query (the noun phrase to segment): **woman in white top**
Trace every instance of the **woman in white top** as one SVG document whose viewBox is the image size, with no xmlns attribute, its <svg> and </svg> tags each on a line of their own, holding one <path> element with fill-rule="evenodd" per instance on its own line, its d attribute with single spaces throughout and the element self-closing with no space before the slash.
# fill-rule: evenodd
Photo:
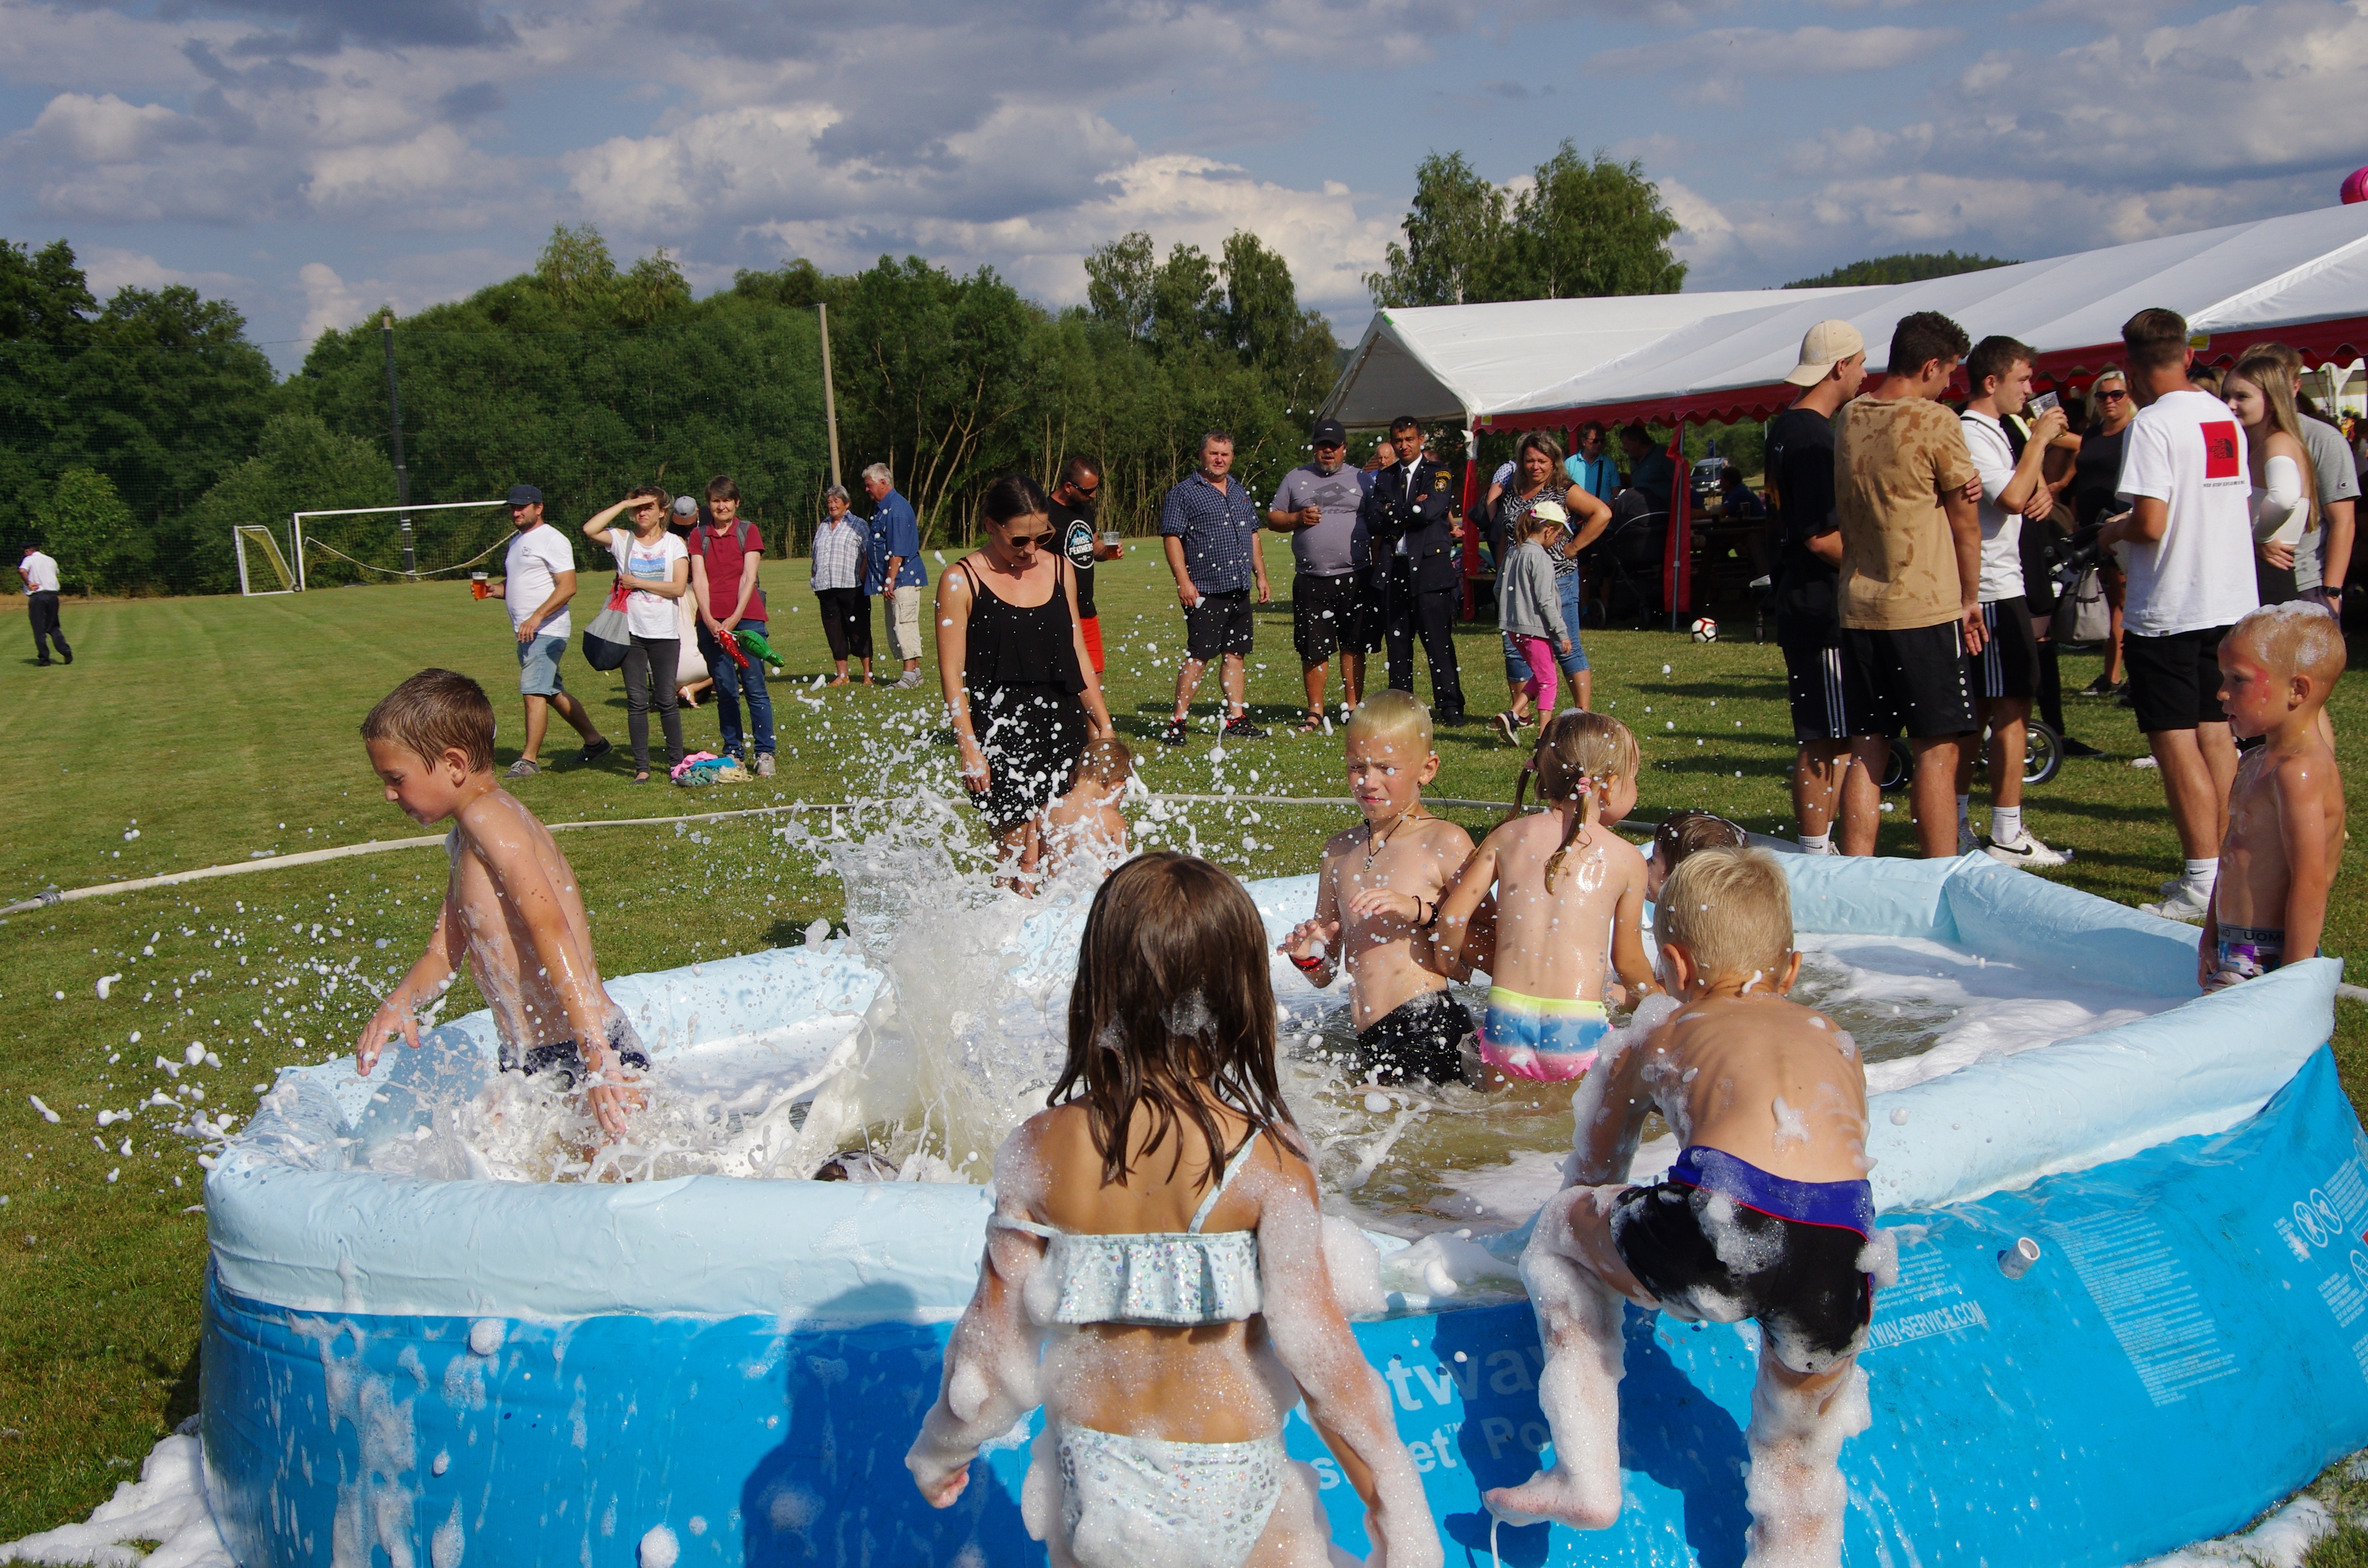
<svg viewBox="0 0 2368 1568">
<path fill-rule="evenodd" d="M 2248 355 L 2223 378 L 2222 396 L 2246 429 L 2252 486 L 2251 504 L 2257 558 L 2255 568 L 2260 602 L 2265 606 L 2289 602 L 2298 597 L 2294 567 L 2296 546 L 2312 526 L 2317 506 L 2314 471 L 2301 436 L 2289 378 L 2280 362 L 2269 357 Z"/>
<path fill-rule="evenodd" d="M 630 646 L 623 665 L 630 732 L 635 760 L 635 785 L 650 781 L 648 716 L 654 687 L 671 767 L 685 756 L 676 680 L 679 656 L 678 603 L 689 591 L 689 559 L 683 540 L 666 528 L 667 495 L 656 487 L 643 484 L 584 523 L 585 535 L 611 551 L 620 577 L 635 583 L 626 605 Z M 632 528 L 612 526 L 621 513 L 632 515 Z"/>
</svg>

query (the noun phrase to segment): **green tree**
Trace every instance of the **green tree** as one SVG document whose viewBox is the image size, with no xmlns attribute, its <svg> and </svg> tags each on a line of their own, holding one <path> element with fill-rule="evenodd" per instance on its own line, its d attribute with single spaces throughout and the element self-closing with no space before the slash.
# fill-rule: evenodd
<svg viewBox="0 0 2368 1568">
<path fill-rule="evenodd" d="M 1639 162 L 1617 163 L 1600 152 L 1584 160 L 1566 139 L 1545 163 L 1536 166 L 1534 183 L 1513 203 L 1508 277 L 1500 285 L 1500 298 L 1584 298 L 1679 291 L 1687 267 L 1672 256 L 1667 243 L 1679 229 Z"/>
<path fill-rule="evenodd" d="M 1786 284 L 1786 288 L 1805 288 L 1878 285 L 1918 281 L 2011 265 L 2013 261 L 1975 254 L 1960 255 L 1952 250 L 1941 253 L 1904 253 L 1886 257 L 1867 259 L 1847 264 L 1824 274 Z"/>
<path fill-rule="evenodd" d="M 1196 247 L 1180 242 L 1173 245 L 1167 259 L 1157 268 L 1153 280 L 1150 341 L 1156 354 L 1169 355 L 1209 345 L 1224 332 L 1224 304 L 1217 264 Z"/>
<path fill-rule="evenodd" d="M 1377 308 L 1459 304 L 1501 298 L 1496 290 L 1507 241 L 1507 203 L 1505 192 L 1474 170 L 1460 151 L 1444 156 L 1431 153 L 1417 167 L 1415 194 L 1403 224 L 1404 244 L 1394 242 L 1386 249 L 1384 271 L 1366 275 L 1364 280 Z"/>
<path fill-rule="evenodd" d="M 1153 242 L 1148 233 L 1132 232 L 1087 254 L 1084 264 L 1087 278 L 1087 309 L 1095 318 L 1116 326 L 1133 340 L 1148 340 L 1152 330 L 1155 280 L 1158 271 Z"/>
<path fill-rule="evenodd" d="M 573 227 L 556 223 L 537 259 L 534 278 L 544 291 L 562 310 L 573 312 L 587 312 L 605 301 L 617 283 L 617 268 L 607 244 L 596 227 L 587 222 Z"/>
<path fill-rule="evenodd" d="M 119 585 L 121 566 L 131 545 L 133 517 L 108 476 L 87 467 L 65 469 L 51 484 L 34 517 L 49 552 L 58 560 L 63 585 L 79 585 L 86 596 Z"/>
<path fill-rule="evenodd" d="M 628 323 L 646 326 L 669 312 L 688 307 L 693 301 L 690 288 L 680 269 L 661 246 L 654 255 L 638 259 L 621 279 L 617 290 L 619 312 Z"/>
<path fill-rule="evenodd" d="M 0 341 L 41 343 L 55 347 L 74 347 L 88 339 L 90 319 L 98 308 L 69 243 L 61 238 L 33 254 L 28 247 L 0 239 Z"/>
</svg>

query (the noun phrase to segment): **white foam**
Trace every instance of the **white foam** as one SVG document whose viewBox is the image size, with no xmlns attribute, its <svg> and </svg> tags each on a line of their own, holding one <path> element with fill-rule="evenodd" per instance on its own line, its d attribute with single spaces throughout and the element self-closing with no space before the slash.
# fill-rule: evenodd
<svg viewBox="0 0 2368 1568">
<path fill-rule="evenodd" d="M 55 1564 L 94 1564 L 100 1568 L 236 1568 L 209 1510 L 199 1441 L 196 1437 L 176 1434 L 161 1440 L 142 1463 L 138 1482 L 126 1482 L 82 1524 L 71 1524 L 0 1545 L 0 1561 Z M 158 1541 L 157 1549 L 143 1555 L 128 1542 Z"/>
</svg>

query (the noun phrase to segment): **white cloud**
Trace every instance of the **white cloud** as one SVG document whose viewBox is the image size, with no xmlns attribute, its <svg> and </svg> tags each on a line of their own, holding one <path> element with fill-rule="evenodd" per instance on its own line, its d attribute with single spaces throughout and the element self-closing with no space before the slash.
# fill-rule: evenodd
<svg viewBox="0 0 2368 1568">
<path fill-rule="evenodd" d="M 1956 28 L 1915 28 L 1889 25 L 1845 29 L 1815 25 L 1787 31 L 1745 27 L 1713 29 L 1684 40 L 1601 51 L 1590 57 L 1586 65 L 1591 74 L 1618 77 L 1677 74 L 1700 78 L 1820 76 L 1888 70 L 1929 56 L 1959 41 L 1964 35 Z"/>
<path fill-rule="evenodd" d="M 133 105 L 110 93 L 97 97 L 77 93 L 63 93 L 51 99 L 37 118 L 28 138 L 60 158 L 97 165 L 120 165 L 144 157 L 170 142 L 193 141 L 203 134 L 202 128 L 187 117 L 160 104 Z"/>
<path fill-rule="evenodd" d="M 76 257 L 93 294 L 103 302 L 120 288 L 132 287 L 154 290 L 172 285 L 187 285 L 211 296 L 228 295 L 252 286 L 254 279 L 240 275 L 209 271 L 188 271 L 166 266 L 151 255 L 112 246 L 76 247 Z"/>
</svg>

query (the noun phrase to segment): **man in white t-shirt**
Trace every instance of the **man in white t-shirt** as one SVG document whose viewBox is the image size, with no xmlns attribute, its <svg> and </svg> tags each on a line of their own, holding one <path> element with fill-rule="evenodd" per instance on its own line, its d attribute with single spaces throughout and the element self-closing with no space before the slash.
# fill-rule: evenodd
<svg viewBox="0 0 2368 1568">
<path fill-rule="evenodd" d="M 589 764 L 611 749 L 585 707 L 564 691 L 559 668 L 572 628 L 568 608 L 576 583 L 573 549 L 567 538 L 543 521 L 542 494 L 531 484 L 513 485 L 507 498 L 515 535 L 507 552 L 505 580 L 489 587 L 489 597 L 506 600 L 510 613 L 520 668 L 520 687 L 525 711 L 524 749 L 507 772 L 514 779 L 540 773 L 539 753 L 552 709 L 573 726 L 586 743 L 576 760 Z"/>
<path fill-rule="evenodd" d="M 1978 597 L 1984 628 L 1983 645 L 1970 662 L 1976 722 L 1989 730 L 1988 772 L 1993 805 L 1989 835 L 1978 838 L 1971 830 L 1968 810 L 1975 746 L 1961 745 L 1955 783 L 1960 854 L 1982 850 L 2003 863 L 2031 867 L 2061 866 L 2071 858 L 2045 845 L 2021 824 L 2021 800 L 2028 721 L 2038 688 L 2039 651 L 2021 569 L 2021 535 L 2027 507 L 2044 520 L 2055 502 L 2042 471 L 2048 444 L 2067 424 L 2060 406 L 2039 415 L 2027 439 L 2003 423 L 2021 414 L 2031 395 L 2034 350 L 2005 335 L 1992 335 L 1975 345 L 1964 363 L 1972 396 L 1960 416 L 1967 451 L 1980 477 L 1977 516 L 1981 534 Z"/>
<path fill-rule="evenodd" d="M 60 582 L 57 562 L 41 551 L 39 543 L 26 541 L 18 568 L 28 599 L 28 611 L 36 650 L 36 665 L 45 666 L 52 664 L 49 645 L 53 642 L 61 661 L 67 665 L 74 662 L 73 653 L 62 632 L 59 620 Z"/>
<path fill-rule="evenodd" d="M 2184 319 L 2169 310 L 2148 309 L 2131 318 L 2123 330 L 2132 393 L 2142 408 L 2128 428 L 2117 491 L 2133 510 L 2100 531 L 2100 543 L 2125 551 L 2124 655 L 2136 719 L 2156 759 L 2185 857 L 2183 875 L 2163 886 L 2164 900 L 2146 910 L 2171 918 L 2201 922 L 2209 905 L 2238 756 L 2218 695 L 2217 649 L 2237 619 L 2257 608 L 2246 434 L 2226 403 L 2192 386 L 2189 374 L 2193 356 Z"/>
</svg>

